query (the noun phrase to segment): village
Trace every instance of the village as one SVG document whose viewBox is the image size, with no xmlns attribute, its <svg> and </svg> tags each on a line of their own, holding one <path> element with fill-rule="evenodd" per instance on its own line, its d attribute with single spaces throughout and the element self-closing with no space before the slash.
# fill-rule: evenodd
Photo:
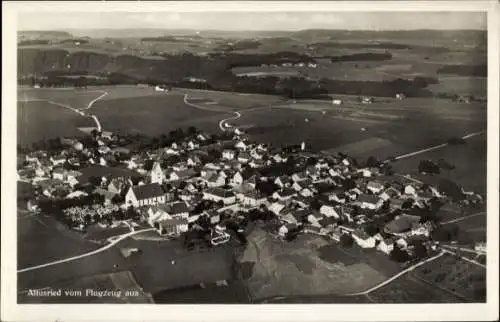
<svg viewBox="0 0 500 322">
<path fill-rule="evenodd" d="M 155 144 L 148 148 L 131 148 L 126 145 L 131 142 L 115 133 L 93 131 L 90 139 L 81 140 L 67 138 L 61 139 L 48 150 L 38 150 L 20 154 L 18 180 L 31 185 L 35 194 L 24 201 L 29 212 L 53 215 L 73 229 L 84 232 L 89 225 L 98 225 L 104 229 L 125 223 L 131 232 L 138 229 L 151 228 L 166 242 L 173 238 L 184 238 L 189 249 L 195 248 L 199 236 L 206 247 L 215 247 L 234 239 L 245 244 L 245 233 L 249 222 L 262 222 L 275 237 L 291 242 L 298 234 L 312 234 L 319 235 L 346 246 L 355 244 L 364 249 L 375 249 L 400 262 L 428 256 L 435 252 L 440 242 L 454 243 L 457 234 L 440 226 L 436 211 L 445 204 L 461 208 L 473 207 L 483 202 L 483 196 L 460 189 L 464 197 L 458 200 L 446 188 L 424 184 L 407 176 L 392 173 L 390 162 L 382 162 L 372 158 L 362 164 L 350 156 L 340 153 L 333 155 L 309 152 L 306 143 L 278 148 L 252 142 L 242 130 L 232 127 L 226 132 L 225 137 L 215 137 L 194 129 Z M 486 250 L 483 243 L 475 248 Z"/>
</svg>

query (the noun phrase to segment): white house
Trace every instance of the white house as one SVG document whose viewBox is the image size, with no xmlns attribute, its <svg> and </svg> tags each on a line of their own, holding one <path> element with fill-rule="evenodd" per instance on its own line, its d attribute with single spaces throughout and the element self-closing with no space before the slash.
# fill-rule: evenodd
<svg viewBox="0 0 500 322">
<path fill-rule="evenodd" d="M 235 194 L 231 191 L 226 190 L 221 188 L 213 187 L 215 188 L 210 188 L 204 191 L 203 194 L 203 199 L 215 201 L 216 202 L 221 201 L 226 205 L 232 204 L 236 203 L 236 198 Z"/>
<path fill-rule="evenodd" d="M 383 200 L 377 196 L 373 195 L 361 194 L 357 199 L 355 203 L 355 204 L 359 205 L 362 209 L 366 209 L 375 210 L 380 208 L 383 204 Z"/>
<path fill-rule="evenodd" d="M 377 250 L 384 252 L 386 254 L 390 254 L 390 253 L 394 248 L 394 244 L 395 242 L 393 238 L 381 238 L 380 241 L 377 246 Z"/>
<path fill-rule="evenodd" d="M 320 213 L 328 217 L 340 218 L 338 217 L 340 217 L 333 205 L 322 205 L 320 208 Z"/>
<path fill-rule="evenodd" d="M 405 186 L 404 191 L 405 194 L 415 196 L 416 198 L 417 194 L 417 190 L 413 185 L 409 184 Z"/>
<path fill-rule="evenodd" d="M 57 169 L 53 169 L 52 174 L 53 179 L 57 179 L 63 181 L 65 177 L 66 173 L 66 170 L 62 168 L 55 168 Z"/>
<path fill-rule="evenodd" d="M 136 186 L 130 187 L 125 197 L 125 203 L 127 206 L 140 207 L 138 206 L 151 205 L 162 204 L 166 202 L 165 194 L 161 186 L 157 183 L 152 183 Z"/>
<path fill-rule="evenodd" d="M 338 99 L 333 99 L 332 102 L 333 105 L 340 105 L 342 104 L 342 100 Z"/>
<path fill-rule="evenodd" d="M 365 248 L 373 248 L 375 247 L 376 241 L 374 237 L 370 236 L 365 232 L 362 230 L 358 229 L 351 233 L 354 240 L 360 247 Z"/>
<path fill-rule="evenodd" d="M 161 185 L 162 184 L 165 177 L 160 164 L 159 162 L 154 162 L 153 166 L 150 172 L 150 179 L 151 183 L 157 183 Z"/>
<path fill-rule="evenodd" d="M 280 187 L 280 188 L 289 187 L 293 182 L 289 177 L 285 176 L 279 176 L 281 177 L 277 177 L 274 181 L 274 183 Z"/>
<path fill-rule="evenodd" d="M 264 206 L 267 202 L 267 200 L 266 196 L 256 191 L 249 191 L 242 193 L 241 203 L 245 206 L 252 207 L 257 207 L 264 204 Z"/>
<path fill-rule="evenodd" d="M 243 177 L 240 172 L 236 172 L 232 177 L 231 180 L 231 184 L 234 185 L 241 185 L 243 182 Z"/>
<path fill-rule="evenodd" d="M 50 160 L 53 164 L 55 166 L 63 164 L 66 162 L 66 158 L 63 156 L 57 156 L 55 157 L 51 157 Z"/>
<path fill-rule="evenodd" d="M 372 192 L 373 194 L 377 194 L 381 192 L 384 188 L 384 186 L 382 183 L 375 181 L 371 181 L 367 184 L 366 188 Z"/>
<path fill-rule="evenodd" d="M 244 141 L 239 141 L 239 142 L 235 144 L 235 148 L 245 151 L 246 151 L 246 150 L 248 146 Z"/>
<path fill-rule="evenodd" d="M 234 150 L 226 149 L 222 151 L 222 157 L 223 159 L 232 160 L 235 158 L 236 152 Z"/>
</svg>

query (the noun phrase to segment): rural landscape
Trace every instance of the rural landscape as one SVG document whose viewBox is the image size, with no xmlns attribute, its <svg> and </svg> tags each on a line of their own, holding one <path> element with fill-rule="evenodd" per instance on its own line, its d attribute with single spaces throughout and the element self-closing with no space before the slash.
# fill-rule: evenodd
<svg viewBox="0 0 500 322">
<path fill-rule="evenodd" d="M 18 303 L 387 303 L 486 303 L 487 33 L 484 27 L 465 30 L 375 30 L 307 29 L 288 31 L 239 31 L 140 29 L 18 30 L 17 151 L 17 231 Z"/>
</svg>

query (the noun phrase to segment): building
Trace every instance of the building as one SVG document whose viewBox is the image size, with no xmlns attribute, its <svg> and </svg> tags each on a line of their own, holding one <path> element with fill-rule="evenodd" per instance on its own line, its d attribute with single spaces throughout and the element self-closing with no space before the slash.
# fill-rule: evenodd
<svg viewBox="0 0 500 322">
<path fill-rule="evenodd" d="M 402 215 L 397 217 L 392 221 L 387 224 L 384 228 L 384 232 L 389 234 L 398 235 L 404 235 L 409 234 L 414 225 L 418 224 L 420 220 L 419 216 L 406 215 Z"/>
<path fill-rule="evenodd" d="M 185 219 L 166 219 L 157 223 L 157 230 L 160 235 L 166 235 L 177 236 L 184 232 L 188 231 L 188 221 Z"/>
<path fill-rule="evenodd" d="M 274 183 L 280 187 L 281 188 L 290 187 L 293 183 L 292 179 L 291 179 L 287 176 L 280 176 L 275 179 Z"/>
<path fill-rule="evenodd" d="M 280 201 L 284 201 L 292 199 L 293 197 L 297 195 L 297 192 L 292 189 L 288 188 L 285 188 L 285 189 L 278 191 L 274 192 L 272 196 L 273 196 L 273 198 Z"/>
<path fill-rule="evenodd" d="M 160 164 L 159 162 L 154 162 L 154 163 L 150 172 L 150 179 L 151 183 L 157 183 L 161 185 L 163 182 L 165 178 L 165 177 Z"/>
<path fill-rule="evenodd" d="M 390 237 L 386 238 L 382 238 L 380 239 L 378 244 L 376 247 L 376 249 L 385 253 L 386 254 L 390 254 L 390 252 L 394 249 L 394 245 L 395 241 L 394 238 Z"/>
<path fill-rule="evenodd" d="M 332 102 L 333 105 L 340 105 L 342 104 L 342 100 L 338 99 L 333 99 Z"/>
<path fill-rule="evenodd" d="M 234 150 L 226 149 L 222 151 L 222 158 L 228 160 L 233 160 L 235 158 L 236 152 Z"/>
<path fill-rule="evenodd" d="M 204 191 L 203 194 L 203 199 L 215 201 L 216 202 L 221 201 L 226 205 L 232 204 L 236 203 L 236 198 L 235 194 L 231 191 L 216 187 L 212 188 L 210 188 Z"/>
<path fill-rule="evenodd" d="M 377 196 L 374 195 L 362 194 L 356 199 L 355 204 L 364 209 L 376 210 L 380 208 L 383 204 L 383 200 Z"/>
<path fill-rule="evenodd" d="M 351 233 L 354 240 L 360 247 L 365 248 L 374 248 L 376 243 L 376 241 L 374 237 L 370 236 L 364 231 L 360 229 L 357 229 Z"/>
<path fill-rule="evenodd" d="M 384 185 L 379 182 L 375 181 L 371 181 L 367 184 L 366 188 L 372 192 L 374 194 L 378 194 L 384 189 Z"/>
<path fill-rule="evenodd" d="M 240 201 L 241 202 L 243 206 L 252 207 L 258 207 L 261 205 L 265 205 L 267 202 L 267 197 L 264 195 L 258 192 L 253 190 L 254 191 L 249 191 L 242 193 L 242 197 Z"/>
<path fill-rule="evenodd" d="M 320 208 L 320 213 L 328 217 L 340 218 L 340 217 L 335 208 L 334 205 L 322 205 Z"/>
<path fill-rule="evenodd" d="M 230 181 L 231 184 L 234 185 L 241 185 L 243 182 L 243 177 L 241 173 L 240 172 L 236 172 L 232 177 Z"/>
<path fill-rule="evenodd" d="M 162 188 L 158 183 L 152 183 L 148 184 L 130 187 L 125 197 L 125 203 L 127 206 L 140 207 L 138 206 L 151 205 L 162 204 L 166 201 L 165 197 L 165 193 Z"/>
</svg>

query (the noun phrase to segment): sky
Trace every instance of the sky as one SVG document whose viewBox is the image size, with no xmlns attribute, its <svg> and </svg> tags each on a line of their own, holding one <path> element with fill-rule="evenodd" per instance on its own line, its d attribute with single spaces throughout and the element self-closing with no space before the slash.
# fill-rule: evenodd
<svg viewBox="0 0 500 322">
<path fill-rule="evenodd" d="M 95 12 L 61 12 L 55 13 L 38 12 L 34 13 L 19 13 L 18 18 L 18 30 L 109 29 L 130 29 L 140 28 L 210 30 L 226 30 L 231 31 L 248 30 L 274 30 L 279 31 L 283 30 L 322 29 L 382 30 L 440 29 L 486 29 L 486 14 L 475 12 L 338 12 L 252 12 L 206 12 L 202 13 L 156 12 L 152 13 L 112 12 L 99 13 Z"/>
</svg>

